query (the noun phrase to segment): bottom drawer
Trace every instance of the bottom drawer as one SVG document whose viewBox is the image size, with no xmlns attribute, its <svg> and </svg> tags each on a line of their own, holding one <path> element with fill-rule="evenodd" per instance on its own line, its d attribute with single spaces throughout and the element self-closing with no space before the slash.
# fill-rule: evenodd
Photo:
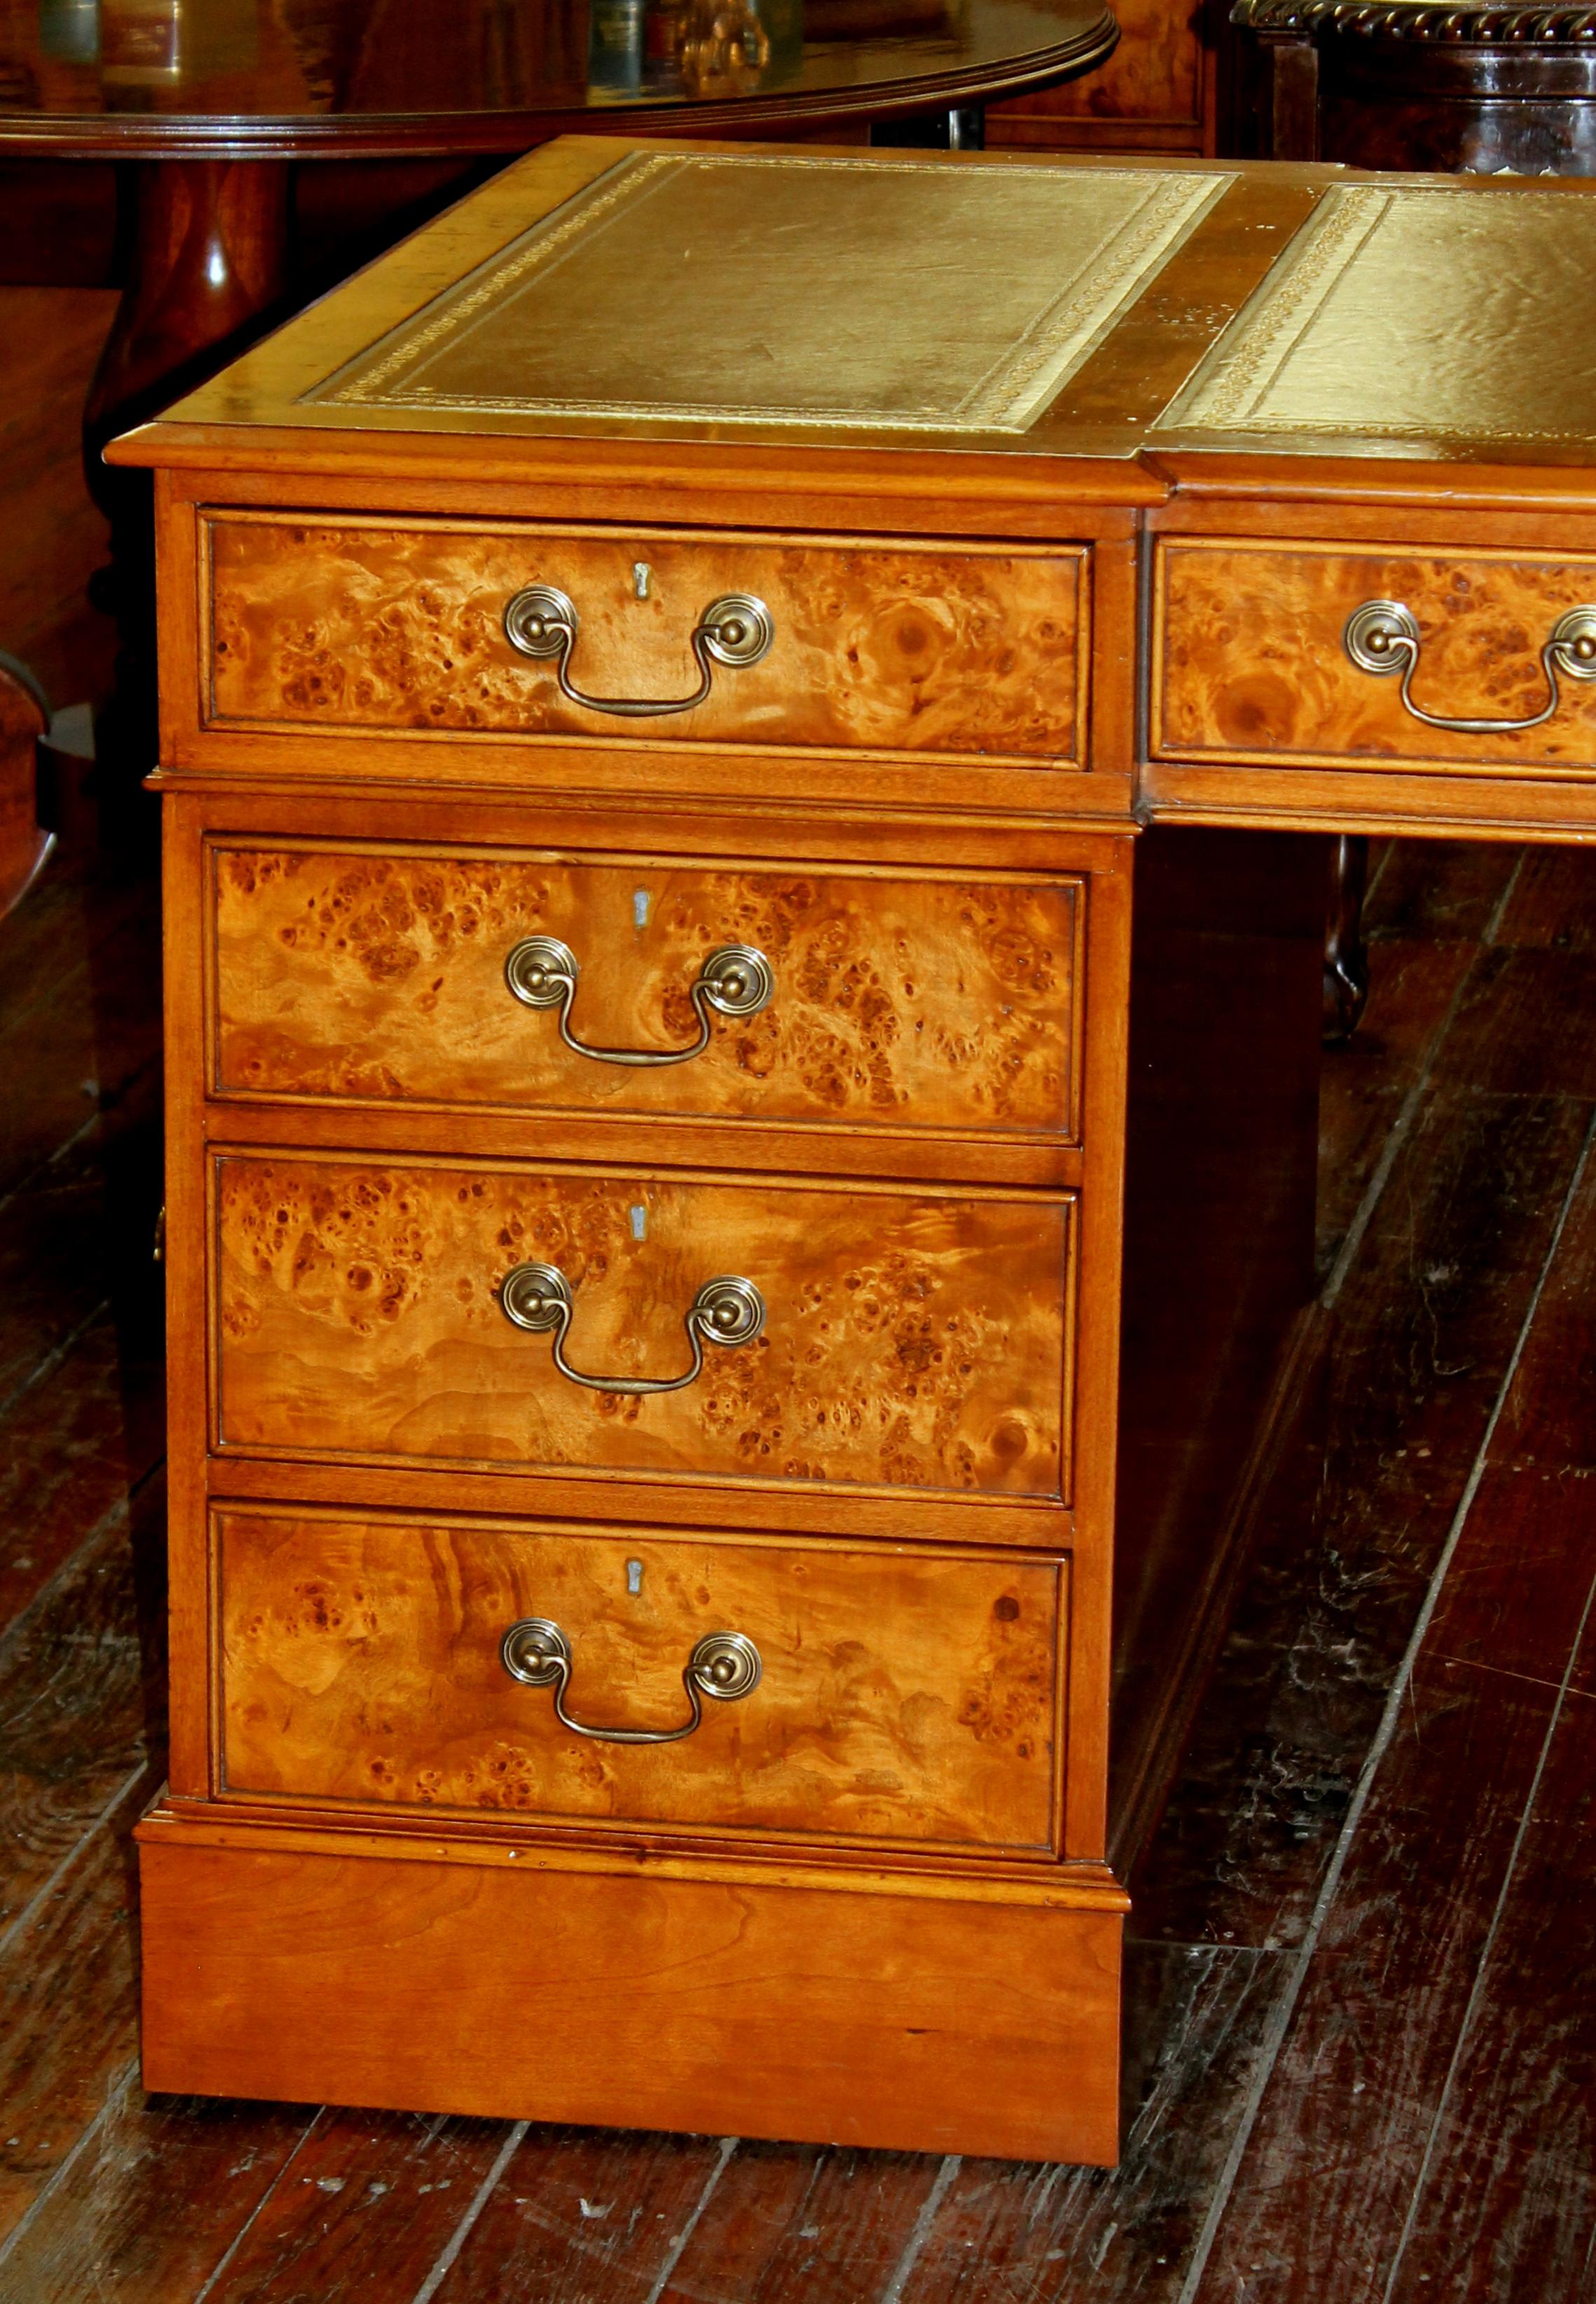
<svg viewBox="0 0 1596 2304">
<path fill-rule="evenodd" d="M 384 1518 L 228 1508 L 217 1512 L 223 1780 L 228 1794 L 596 1822 L 1048 1854 L 1058 1846 L 1066 1560 L 1002 1550 Z M 594 1737 L 583 1728 L 644 1733 L 634 1742 Z"/>
</svg>

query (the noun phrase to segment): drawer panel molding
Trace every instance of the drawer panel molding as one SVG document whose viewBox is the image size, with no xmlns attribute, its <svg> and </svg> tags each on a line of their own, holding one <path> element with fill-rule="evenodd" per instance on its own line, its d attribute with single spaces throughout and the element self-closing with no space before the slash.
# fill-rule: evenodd
<svg viewBox="0 0 1596 2304">
<path fill-rule="evenodd" d="M 225 1097 L 733 1120 L 1078 1139 L 1085 882 L 1077 876 L 977 878 L 638 859 L 589 860 L 517 851 L 217 841 L 208 847 L 213 1092 Z M 561 946 L 575 969 L 565 970 L 541 945 Z"/>
<path fill-rule="evenodd" d="M 232 1507 L 214 1516 L 220 1605 L 219 1696 L 226 1789 L 237 1796 L 483 1813 L 540 1820 L 872 1840 L 975 1851 L 1056 1853 L 1066 1560 L 1027 1554 L 530 1523 L 502 1525 L 249 1511 Z M 705 1673 L 751 1650 L 758 1664 L 691 1698 L 683 1690 L 688 1657 L 714 1648 Z M 532 1673 L 554 1631 L 566 1660 L 558 1687 Z M 542 1627 L 542 1648 L 528 1648 L 526 1625 Z"/>
<path fill-rule="evenodd" d="M 1547 558 L 1517 552 L 1394 547 L 1371 550 L 1259 540 L 1168 541 L 1159 546 L 1151 740 L 1154 758 L 1243 765 L 1391 766 L 1406 770 L 1596 776 L 1596 555 Z"/>
<path fill-rule="evenodd" d="M 232 1154 L 215 1160 L 215 1403 L 216 1444 L 232 1451 L 469 1464 L 1068 1499 L 1076 1195 L 612 1173 L 526 1165 L 371 1164 L 350 1158 Z M 685 1326 L 708 1281 L 751 1283 L 765 1310 L 757 1332 L 705 1352 L 688 1381 Z M 577 1372 L 631 1382 L 601 1388 L 562 1374 L 550 1346 L 554 1320 L 519 1322 L 505 1282 L 528 1266 L 558 1272 L 570 1300 L 558 1337 Z"/>
<path fill-rule="evenodd" d="M 1055 764 L 1080 758 L 1088 649 L 1085 546 L 1003 546 L 541 529 L 528 525 L 215 512 L 201 513 L 205 654 L 201 716 L 207 725 L 643 741 L 757 745 Z M 575 637 L 544 645 L 570 622 L 526 610 L 528 593 L 560 595 L 576 618 Z M 756 608 L 763 618 L 756 653 L 747 640 Z"/>
</svg>

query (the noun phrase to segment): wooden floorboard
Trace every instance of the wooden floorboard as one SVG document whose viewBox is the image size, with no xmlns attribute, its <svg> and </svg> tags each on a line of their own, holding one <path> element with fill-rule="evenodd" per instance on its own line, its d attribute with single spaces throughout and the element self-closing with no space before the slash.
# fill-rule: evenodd
<svg viewBox="0 0 1596 2304">
<path fill-rule="evenodd" d="M 1548 1278 L 1531 1336 L 1496 1436 L 1494 1461 L 1558 1470 L 1576 1477 L 1596 1472 L 1596 1176 L 1588 1169 L 1570 1213 L 1556 1264 Z"/>
<path fill-rule="evenodd" d="M 136 1548 L 158 1530 L 158 1494 L 146 1490 L 131 1512 L 124 1504 L 106 1514 L 97 1529 L 0 1639 L 0 1810 L 4 1821 L 5 1874 L 0 1895 L 0 1931 L 9 1927 L 134 1770 L 161 1765 L 159 1690 L 150 1683 L 159 1666 L 154 1652 L 159 1627 L 140 1622 Z"/>
<path fill-rule="evenodd" d="M 1440 2294 L 1478 2304 L 1577 2304 L 1592 2296 L 1596 2271 L 1596 2192 L 1592 2187 L 1592 1973 L 1596 1964 L 1596 1776 L 1590 1759 L 1596 1733 L 1596 1699 L 1566 1695 L 1548 1733 L 1541 1771 L 1525 1808 L 1524 1827 L 1433 2126 L 1388 2295 L 1395 2304 Z"/>
<path fill-rule="evenodd" d="M 1318 1242 L 1321 1274 L 1329 1278 L 1407 1101 L 1423 1088 L 1472 961 L 1515 880 L 1522 852 L 1479 843 L 1390 843 L 1373 869 L 1364 920 L 1372 963 L 1369 1007 L 1352 1041 L 1327 1058 L 1321 1109 Z"/>
<path fill-rule="evenodd" d="M 842 2304 L 849 2296 L 882 2294 L 891 2279 L 920 2218 L 932 2200 L 944 2164 L 929 2156 L 743 2143 L 721 2173 L 662 2291 L 658 2304 Z"/>
<path fill-rule="evenodd" d="M 193 2304 L 215 2291 L 207 2286 L 276 2184 L 284 2178 L 314 2120 L 314 2108 L 144 2097 L 131 2061 L 66 2163 L 0 2257 L 0 2296 L 28 2304 L 84 2304 L 87 2299 L 115 2298 L 120 2304 Z M 384 2287 L 381 2264 L 367 2263 L 366 2296 L 410 2295 Z"/>
<path fill-rule="evenodd" d="M 1321 1338 L 1321 1358 L 1262 1513 L 1254 1563 L 1166 1818 L 1136 1882 L 1135 1928 L 1164 1938 L 1277 1945 L 1299 1941 L 1465 1486 L 1538 1277 L 1583 1135 L 1583 1112 L 1565 1103 L 1476 1098 L 1439 1081 L 1399 1154 L 1358 1262 Z"/>
<path fill-rule="evenodd" d="M 1477 1969 L 1555 1703 L 1554 1693 L 1524 1681 L 1493 1686 L 1474 1667 L 1443 1663 L 1416 1671 L 1280 2055 L 1208 2267 L 1202 2297 L 1284 2304 L 1321 2298 L 1332 2266 L 1337 2304 L 1365 2304 L 1382 2296 Z"/>
<path fill-rule="evenodd" d="M 1579 1168 L 1596 1102 L 1596 858 L 1577 852 L 1397 842 L 1381 854 L 1368 910 L 1375 984 L 1363 1031 L 1325 1066 L 1319 1246 L 1327 1293 L 1313 1360 L 1272 1459 L 1237 1614 L 1164 1823 L 1141 1870 L 1127 1952 L 1124 2161 L 1110 2173 L 144 2096 L 137 2085 L 131 1819 L 161 1767 L 159 1277 L 148 1260 L 158 1172 L 155 891 L 147 873 L 91 854 L 57 860 L 0 939 L 0 2304 L 1370 2304 L 1596 2298 L 1594 1731 L 1596 1697 L 1596 1159 Z M 76 502 L 39 578 L 46 649 L 93 687 L 72 592 L 97 546 L 93 514 Z M 52 486 L 79 487 L 57 449 Z"/>
<path fill-rule="evenodd" d="M 0 2116 L 7 2133 L 0 2142 L 0 2236 L 20 2234 L 29 2212 L 49 2193 L 137 2052 L 137 1979 L 135 1945 L 127 1923 L 136 1902 L 130 1830 L 159 1780 L 143 1772 L 130 1772 L 67 1858 L 23 1910 L 0 1957 Z M 0 2270 L 1 2293 L 28 2294 L 15 2266 Z"/>
<path fill-rule="evenodd" d="M 414 2295 L 448 2246 L 470 2204 L 493 2173 L 511 2131 L 504 2122 L 338 2110 L 323 2111 L 266 2196 L 209 2292 L 215 2304 L 248 2298 L 251 2304 L 296 2304 L 308 2296 Z M 381 2267 L 382 2290 L 369 2289 L 376 2267 Z"/>
<path fill-rule="evenodd" d="M 68 946 L 30 1000 L 0 1011 L 0 1074 L 8 1087 L 0 1112 L 0 1192 L 10 1193 L 30 1182 L 123 1105 L 139 1080 L 155 1077 L 160 1051 L 158 902 L 153 882 L 91 890 L 81 906 L 68 910 L 67 919 L 80 923 L 87 947 Z"/>
<path fill-rule="evenodd" d="M 97 1312 L 52 1360 L 47 1374 L 20 1390 L 0 1419 L 0 1624 L 8 1622 L 28 1605 L 107 1514 L 125 1510 L 128 1496 L 156 1471 L 162 1458 L 162 1397 L 158 1368 L 134 1360 L 124 1350 L 109 1307 Z M 150 1535 L 152 1551 L 161 1539 L 158 1529 Z"/>
<path fill-rule="evenodd" d="M 1596 1184 L 1589 1103 L 1564 1097 L 1539 1097 L 1583 1119 L 1584 1136 L 1524 1327 L 1450 1531 L 1450 1551 L 1405 1684 L 1398 1681 L 1355 1834 L 1337 1850 L 1339 1868 L 1231 2184 L 1213 2210 L 1197 2304 L 1279 2304 L 1322 2293 L 1327 2266 L 1349 2303 L 1425 2297 L 1588 2297 L 1596 2207 L 1588 2063 L 1596 1929 L 1590 1922 L 1592 1699 L 1582 1691 L 1596 1571 L 1596 1495 L 1589 1479 L 1589 1364 L 1569 1368 L 1588 1341 Z M 1524 955 L 1505 940 L 1547 922 L 1549 886 L 1578 883 L 1568 864 L 1538 876 L 1533 906 L 1514 893 L 1459 1004 L 1451 1057 L 1483 1106 L 1507 1110 L 1520 1101 L 1502 1055 L 1522 1031 L 1523 997 L 1511 964 Z M 1579 998 L 1583 957 L 1555 935 L 1531 947 L 1558 998 Z"/>
<path fill-rule="evenodd" d="M 1161 2304 L 1176 2294 L 1260 2054 L 1280 1955 L 1229 1947 L 1133 1944 L 1127 1948 L 1126 2124 L 1122 2162 L 1113 2172 L 967 2161 L 957 2167 L 896 2291 L 907 2304 L 1006 2304 L 1021 2299 L 1102 2300 L 1134 2297 Z"/>
<path fill-rule="evenodd" d="M 1577 1508 L 1539 1470 L 1511 1513 L 1502 1490 L 1482 1485 L 1454 1559 L 1463 1605 L 1431 1620 L 1262 2107 L 1200 2295 L 1280 2304 L 1321 2296 L 1325 2266 L 1337 2266 L 1337 2302 L 1426 2295 L 1575 2299 L 1586 2294 L 1595 2209 L 1589 2094 L 1592 1961 L 1592 1743 L 1596 1702 L 1570 1690 L 1577 1663 L 1591 1656 L 1589 1603 L 1596 1584 L 1596 1498 L 1580 1492 Z M 1445 1655 L 1486 1623 L 1507 1633 L 1502 1666 Z"/>
<path fill-rule="evenodd" d="M 582 2131 L 533 2127 L 520 2143 L 476 2220 L 471 2224 L 436 2291 L 441 2300 L 490 2298 L 499 2304 L 655 2304 L 690 2240 L 735 2150 L 730 2139 L 689 2137 L 619 2138 Z"/>
</svg>

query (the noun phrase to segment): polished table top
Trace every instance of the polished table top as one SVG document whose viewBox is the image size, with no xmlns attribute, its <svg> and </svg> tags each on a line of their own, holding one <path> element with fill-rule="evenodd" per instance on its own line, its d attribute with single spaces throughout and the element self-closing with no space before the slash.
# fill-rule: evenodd
<svg viewBox="0 0 1596 2304">
<path fill-rule="evenodd" d="M 1106 0 L 38 0 L 0 15 L 0 157 L 335 157 L 518 151 L 564 131 L 658 121 L 660 133 L 738 134 L 954 107 L 1046 85 L 1087 69 L 1110 53 L 1119 31 Z"/>
<path fill-rule="evenodd" d="M 265 424 L 327 431 L 598 436 L 956 451 L 965 470 L 979 460 L 1137 459 L 1151 479 L 1199 457 L 1509 466 L 1590 471 L 1596 463 L 1596 403 L 1588 349 L 1596 323 L 1596 186 L 1577 179 L 1364 178 L 1332 167 L 967 158 L 643 149 L 618 157 L 611 141 L 571 140 L 532 157 L 173 410 L 175 423 Z"/>
</svg>

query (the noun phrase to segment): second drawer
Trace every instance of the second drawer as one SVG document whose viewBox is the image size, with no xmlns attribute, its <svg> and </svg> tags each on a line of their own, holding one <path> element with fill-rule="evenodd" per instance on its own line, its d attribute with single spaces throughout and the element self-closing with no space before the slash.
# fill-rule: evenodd
<svg viewBox="0 0 1596 2304">
<path fill-rule="evenodd" d="M 946 1188 L 842 1187 L 482 1164 L 419 1165 L 238 1152 L 217 1158 L 215 1174 L 215 1438 L 227 1450 L 597 1470 L 1068 1498 L 1076 1195 Z"/>
<path fill-rule="evenodd" d="M 1067 1561 L 1056 1555 L 536 1525 L 374 1519 L 229 1508 L 215 1519 L 221 1614 L 220 1704 L 224 1785 L 234 1795 L 496 1813 L 508 1817 L 744 1830 L 1043 1851 L 1056 1840 L 1059 1717 Z"/>
<path fill-rule="evenodd" d="M 1077 877 L 993 878 L 577 859 L 520 851 L 224 841 L 211 844 L 207 881 L 215 975 L 212 1091 L 223 1096 L 697 1117 L 1078 1137 L 1078 1002 L 1086 883 Z"/>
</svg>

